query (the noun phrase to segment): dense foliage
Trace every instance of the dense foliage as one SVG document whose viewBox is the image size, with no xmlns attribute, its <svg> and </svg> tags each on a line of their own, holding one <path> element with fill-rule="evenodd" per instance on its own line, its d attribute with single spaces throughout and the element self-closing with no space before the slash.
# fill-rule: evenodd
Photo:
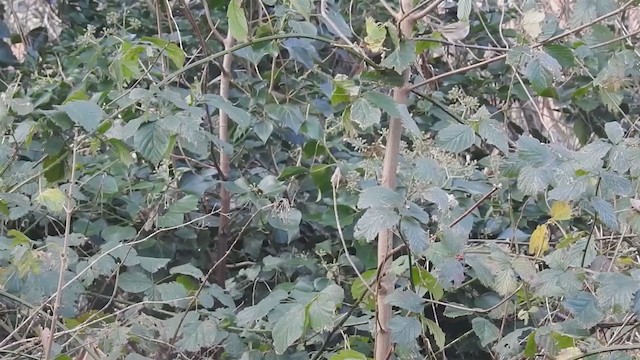
<svg viewBox="0 0 640 360">
<path fill-rule="evenodd" d="M 631 359 L 639 348 L 640 268 L 637 251 L 640 228 L 640 138 L 638 130 L 640 57 L 636 33 L 626 21 L 635 1 L 576 0 L 562 18 L 548 9 L 548 1 L 423 1 L 410 10 L 385 1 L 240 0 L 218 1 L 61 0 L 49 2 L 64 26 L 58 37 L 49 39 L 44 28 L 10 30 L 0 23 L 0 88 L 0 285 L 0 352 L 3 359 L 365 359 L 374 357 L 378 283 L 384 278 L 392 284 L 384 301 L 394 309 L 389 323 L 381 324 L 391 335 L 390 357 L 406 359 L 470 358 Z M 395 184 L 382 183 L 384 161 L 389 162 L 389 119 L 402 120 Z M 378 271 L 376 240 L 388 228 L 395 234 L 387 271 Z M 407 31 L 401 21 L 420 13 Z M 23 54 L 13 54 L 11 45 L 24 44 Z M 8 22 L 11 11 L 0 12 Z"/>
</svg>

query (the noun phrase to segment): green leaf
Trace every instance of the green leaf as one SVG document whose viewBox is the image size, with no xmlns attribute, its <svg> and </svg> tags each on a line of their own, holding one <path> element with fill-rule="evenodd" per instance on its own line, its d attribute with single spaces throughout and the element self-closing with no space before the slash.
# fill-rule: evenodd
<svg viewBox="0 0 640 360">
<path fill-rule="evenodd" d="M 60 189 L 54 188 L 50 188 L 43 191 L 36 197 L 35 201 L 44 206 L 50 211 L 56 213 L 64 212 L 65 208 L 66 196 Z"/>
<path fill-rule="evenodd" d="M 596 297 L 587 292 L 582 291 L 577 294 L 567 297 L 563 303 L 564 307 L 568 309 L 574 316 L 574 317 L 579 323 L 589 329 L 604 319 L 604 313 L 599 309 Z"/>
<path fill-rule="evenodd" d="M 613 309 L 616 311 L 625 312 L 630 309 L 633 296 L 640 288 L 640 283 L 631 277 L 620 273 L 601 273 L 596 276 L 596 280 L 599 285 L 596 291 L 596 296 L 598 300 L 598 304 L 605 309 Z"/>
<path fill-rule="evenodd" d="M 424 319 L 430 334 L 433 336 L 437 347 L 441 349 L 444 349 L 446 340 L 446 336 L 444 332 L 440 326 L 434 321 L 430 319 Z"/>
<path fill-rule="evenodd" d="M 113 225 L 105 227 L 102 231 L 101 235 L 105 240 L 107 242 L 119 242 L 125 240 L 129 240 L 133 239 L 137 235 L 137 231 L 134 227 L 130 226 L 122 226 Z"/>
<path fill-rule="evenodd" d="M 145 270 L 151 273 L 155 273 L 167 265 L 171 259 L 167 258 L 145 257 L 139 256 L 138 258 L 140 266 Z"/>
<path fill-rule="evenodd" d="M 598 220 L 608 227 L 612 230 L 617 231 L 619 228 L 619 224 L 616 212 L 612 204 L 601 198 L 596 196 L 592 198 L 590 203 L 593 208 L 598 216 Z"/>
<path fill-rule="evenodd" d="M 299 339 L 303 333 L 306 321 L 306 317 L 305 306 L 296 303 L 287 313 L 287 315 L 279 319 L 274 326 L 272 330 L 272 335 L 274 348 L 277 354 L 282 355 L 286 350 L 286 349 Z"/>
<path fill-rule="evenodd" d="M 518 158 L 535 167 L 541 167 L 547 165 L 553 161 L 553 155 L 550 150 L 537 139 L 530 136 L 522 136 L 517 140 L 518 154 Z"/>
<path fill-rule="evenodd" d="M 444 149 L 456 153 L 463 151 L 471 147 L 475 142 L 475 134 L 473 130 L 470 126 L 461 124 L 452 124 L 439 131 L 437 137 L 438 144 Z"/>
<path fill-rule="evenodd" d="M 291 0 L 291 4 L 293 8 L 294 9 L 299 13 L 308 21 L 309 21 L 311 16 L 312 4 L 310 0 Z"/>
<path fill-rule="evenodd" d="M 329 360 L 367 360 L 367 357 L 363 354 L 354 350 L 350 349 L 344 349 L 330 357 Z"/>
<path fill-rule="evenodd" d="M 545 18 L 544 12 L 535 9 L 531 9 L 524 13 L 521 21 L 521 25 L 527 34 L 534 39 L 535 39 L 541 34 L 542 30 L 542 24 Z"/>
<path fill-rule="evenodd" d="M 536 56 L 529 60 L 524 70 L 524 73 L 526 77 L 530 82 L 533 88 L 538 92 L 540 92 L 550 87 L 553 81 L 553 75 L 547 70 L 543 64 L 543 60 L 538 56 Z"/>
<path fill-rule="evenodd" d="M 374 91 L 363 93 L 363 98 L 367 99 L 370 102 L 383 110 L 393 117 L 400 118 L 402 121 L 404 129 L 405 127 L 411 133 L 416 136 L 420 136 L 420 131 L 405 104 L 397 104 L 390 96 Z"/>
<path fill-rule="evenodd" d="M 497 121 L 489 119 L 489 120 L 480 121 L 478 128 L 478 134 L 490 144 L 495 145 L 498 149 L 504 153 L 508 153 L 508 138 L 506 134 L 502 129 L 502 127 Z"/>
<path fill-rule="evenodd" d="M 619 122 L 609 122 L 605 124 L 605 131 L 609 139 L 613 144 L 617 144 L 621 142 L 624 137 L 625 133 L 624 129 L 622 127 Z"/>
<path fill-rule="evenodd" d="M 422 227 L 415 219 L 405 217 L 401 220 L 400 227 L 400 231 L 404 238 L 407 242 L 411 251 L 419 254 L 423 252 L 428 248 L 429 242 L 429 238 L 428 234 Z"/>
<path fill-rule="evenodd" d="M 241 42 L 246 42 L 248 39 L 248 25 L 242 4 L 242 0 L 230 0 L 227 10 L 227 17 L 229 25 L 229 30 L 235 39 Z"/>
<path fill-rule="evenodd" d="M 155 289 L 160 295 L 161 300 L 167 302 L 171 305 L 183 309 L 187 307 L 191 301 L 188 297 L 188 292 L 186 288 L 181 284 L 173 280 L 172 282 L 156 285 Z"/>
<path fill-rule="evenodd" d="M 95 102 L 88 100 L 77 100 L 75 101 L 71 101 L 60 107 L 61 110 L 65 112 L 74 123 L 81 126 L 86 130 L 90 132 L 95 131 L 100 123 L 104 119 L 104 114 L 101 108 Z"/>
<path fill-rule="evenodd" d="M 212 94 L 206 94 L 205 97 L 207 104 L 213 107 L 225 112 L 229 117 L 232 120 L 241 128 L 244 129 L 248 127 L 252 124 L 252 118 L 250 114 L 245 110 L 240 108 L 233 105 L 227 100 L 218 95 Z M 235 0 L 231 2 L 232 4 Z"/>
<path fill-rule="evenodd" d="M 380 65 L 387 68 L 392 68 L 399 74 L 403 72 L 410 64 L 414 62 L 416 58 L 415 49 L 415 41 L 402 41 L 399 45 L 395 50 L 381 61 Z"/>
<path fill-rule="evenodd" d="M 399 316 L 394 316 L 389 323 L 389 329 L 391 333 L 393 343 L 404 344 L 411 344 L 420 335 L 421 331 L 421 325 L 419 321 L 414 318 Z"/>
<path fill-rule="evenodd" d="M 300 109 L 300 107 L 291 105 L 268 104 L 265 108 L 265 110 L 269 117 L 279 122 L 283 125 L 298 133 L 302 125 L 305 121 L 305 118 Z"/>
<path fill-rule="evenodd" d="M 366 189 L 360 194 L 357 206 L 362 209 L 373 207 L 401 207 L 404 203 L 404 198 L 399 194 L 390 188 L 383 186 L 374 186 Z"/>
<path fill-rule="evenodd" d="M 572 49 L 567 46 L 559 44 L 550 44 L 543 46 L 546 53 L 555 58 L 562 68 L 569 68 L 575 66 L 575 60 Z"/>
<path fill-rule="evenodd" d="M 366 35 L 364 39 L 366 46 L 370 50 L 374 53 L 378 53 L 384 51 L 384 42 L 386 38 L 387 34 L 386 28 L 384 25 L 377 22 L 371 17 L 366 17 Z"/>
<path fill-rule="evenodd" d="M 183 50 L 177 45 L 166 40 L 160 38 L 154 37 L 142 37 L 140 41 L 146 41 L 150 42 L 156 46 L 159 50 L 165 51 L 168 57 L 178 68 L 182 68 L 184 66 L 185 58 L 185 54 Z"/>
<path fill-rule="evenodd" d="M 500 334 L 500 330 L 490 321 L 486 319 L 481 317 L 477 317 L 472 320 L 472 327 L 475 334 L 480 338 L 481 346 L 485 347 L 499 338 Z"/>
<path fill-rule="evenodd" d="M 374 240 L 380 231 L 387 230 L 392 228 L 397 225 L 400 220 L 400 217 L 393 209 L 384 207 L 371 207 L 365 211 L 362 217 L 357 221 L 354 232 L 354 237 L 359 238 L 363 238 L 369 241 Z"/>
<path fill-rule="evenodd" d="M 164 159 L 167 153 L 170 142 L 169 136 L 167 132 L 155 123 L 144 123 L 134 135 L 134 146 L 141 155 L 155 166 L 162 160 Z"/>
<path fill-rule="evenodd" d="M 118 282 L 117 281 L 118 287 L 124 291 L 132 293 L 142 293 L 150 289 L 154 286 L 154 281 L 144 274 L 136 271 L 127 270 L 127 271 L 119 275 Z"/>
<path fill-rule="evenodd" d="M 217 334 L 218 336 L 218 330 L 215 319 L 211 318 L 203 321 L 186 322 L 181 330 L 182 337 L 176 344 L 176 348 L 181 351 L 196 352 L 203 348 L 211 349 L 218 343 Z"/>
<path fill-rule="evenodd" d="M 472 9 L 473 4 L 472 0 L 458 0 L 457 9 L 457 18 L 462 21 L 464 20 L 468 20 Z"/>
<path fill-rule="evenodd" d="M 373 106 L 368 100 L 361 98 L 355 101 L 351 106 L 350 111 L 350 117 L 352 121 L 358 124 L 361 129 L 365 130 L 374 125 L 380 124 L 381 112 L 379 108 Z"/>
<path fill-rule="evenodd" d="M 440 300 L 444 295 L 444 289 L 439 285 L 437 280 L 430 272 L 423 268 L 419 267 L 412 269 L 412 277 L 413 281 L 417 287 L 421 287 L 429 291 L 434 300 Z"/>
<path fill-rule="evenodd" d="M 245 308 L 239 312 L 236 318 L 238 326 L 245 326 L 252 322 L 260 319 L 264 317 L 279 304 L 284 299 L 288 298 L 289 294 L 283 290 L 278 289 L 272 292 L 258 303 L 258 304 L 251 306 Z"/>
<path fill-rule="evenodd" d="M 425 300 L 420 296 L 414 292 L 409 290 L 396 289 L 390 294 L 386 296 L 385 301 L 390 305 L 394 306 L 416 313 L 422 313 L 425 305 Z"/>
<path fill-rule="evenodd" d="M 171 268 L 169 272 L 171 274 L 181 274 L 190 276 L 198 280 L 202 280 L 204 277 L 203 271 L 191 264 L 187 264 L 189 263 L 177 266 Z"/>
</svg>

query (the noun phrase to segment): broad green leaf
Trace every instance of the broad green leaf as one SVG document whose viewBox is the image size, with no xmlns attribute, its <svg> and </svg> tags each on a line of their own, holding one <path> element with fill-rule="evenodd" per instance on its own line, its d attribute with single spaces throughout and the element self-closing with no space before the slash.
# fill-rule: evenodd
<svg viewBox="0 0 640 360">
<path fill-rule="evenodd" d="M 600 197 L 592 197 L 590 204 L 594 209 L 598 217 L 598 220 L 611 229 L 615 231 L 619 229 L 619 225 L 618 218 L 613 205 Z"/>
<path fill-rule="evenodd" d="M 404 198 L 400 194 L 389 188 L 384 186 L 374 186 L 365 189 L 360 195 L 357 206 L 362 209 L 373 207 L 389 207 L 393 208 L 402 206 L 404 203 Z"/>
<path fill-rule="evenodd" d="M 576 28 L 581 25 L 591 22 L 598 17 L 608 13 L 614 11 L 616 7 L 615 2 L 611 0 L 577 0 L 573 8 L 573 13 L 570 20 L 570 24 L 571 28 Z"/>
<path fill-rule="evenodd" d="M 252 306 L 247 307 L 240 311 L 237 316 L 237 324 L 240 326 L 244 326 L 264 317 L 279 304 L 284 299 L 288 298 L 289 294 L 283 290 L 278 289 L 272 292 L 257 304 Z"/>
<path fill-rule="evenodd" d="M 167 258 L 145 257 L 139 256 L 138 258 L 140 266 L 145 270 L 151 273 L 155 273 L 167 265 L 171 259 Z"/>
<path fill-rule="evenodd" d="M 535 56 L 527 62 L 527 64 L 524 70 L 524 74 L 531 84 L 531 85 L 538 93 L 550 87 L 553 81 L 553 76 L 545 66 L 542 60 L 539 56 Z"/>
<path fill-rule="evenodd" d="M 384 51 L 384 42 L 386 38 L 387 33 L 386 28 L 384 25 L 377 22 L 371 17 L 366 17 L 366 35 L 364 39 L 366 46 L 374 53 L 378 53 Z"/>
<path fill-rule="evenodd" d="M 625 312 L 631 308 L 631 303 L 633 296 L 640 288 L 640 283 L 632 277 L 619 273 L 601 273 L 596 276 L 596 281 L 599 285 L 596 291 L 596 298 L 597 296 L 599 306 L 605 309 L 614 309 L 614 311 Z"/>
<path fill-rule="evenodd" d="M 241 42 L 246 42 L 248 39 L 248 26 L 246 18 L 242 4 L 242 0 L 230 0 L 227 10 L 227 17 L 229 26 L 229 30 L 235 39 Z"/>
<path fill-rule="evenodd" d="M 605 131 L 609 139 L 613 144 L 617 144 L 621 142 L 624 136 L 625 132 L 619 122 L 609 122 L 605 124 Z"/>
<path fill-rule="evenodd" d="M 354 237 L 359 238 L 363 238 L 369 241 L 374 240 L 380 231 L 392 229 L 393 227 L 397 225 L 400 220 L 400 216 L 393 209 L 385 207 L 372 207 L 367 209 L 357 222 L 354 231 Z"/>
<path fill-rule="evenodd" d="M 571 207 L 567 202 L 561 201 L 555 201 L 552 206 L 550 210 L 550 214 L 552 219 L 556 221 L 570 220 L 572 216 L 572 211 Z"/>
<path fill-rule="evenodd" d="M 344 349 L 333 355 L 328 359 L 331 360 L 367 360 L 367 357 L 363 354 L 354 350 L 350 349 Z"/>
<path fill-rule="evenodd" d="M 50 188 L 40 192 L 34 201 L 46 207 L 50 211 L 56 213 L 64 212 L 65 208 L 66 196 L 60 189 L 54 188 Z"/>
<path fill-rule="evenodd" d="M 405 217 L 401 220 L 400 227 L 400 231 L 404 238 L 407 242 L 412 252 L 419 254 L 425 251 L 428 247 L 429 243 L 429 239 L 428 234 L 422 227 L 415 219 Z"/>
<path fill-rule="evenodd" d="M 457 259 L 453 258 L 454 259 L 449 259 L 437 265 L 433 271 L 439 283 L 445 290 L 457 288 L 461 285 L 465 278 L 464 272 L 464 268 L 461 263 Z"/>
<path fill-rule="evenodd" d="M 414 318 L 401 316 L 394 316 L 389 323 L 389 329 L 391 333 L 393 343 L 404 344 L 409 344 L 413 342 L 420 335 L 421 331 L 421 325 L 419 321 Z"/>
<path fill-rule="evenodd" d="M 528 253 L 537 256 L 539 256 L 548 250 L 549 246 L 549 230 L 547 224 L 541 224 L 543 225 L 538 225 L 532 234 L 529 243 Z"/>
<path fill-rule="evenodd" d="M 273 345 L 276 353 L 280 355 L 284 353 L 286 349 L 299 339 L 302 335 L 306 324 L 306 315 L 305 306 L 296 303 L 287 313 L 287 316 L 282 317 L 277 321 L 272 330 Z"/>
<path fill-rule="evenodd" d="M 457 16 L 458 20 L 468 20 L 473 6 L 473 1 L 471 0 L 458 0 L 457 9 Z"/>
<path fill-rule="evenodd" d="M 60 109 L 65 112 L 74 123 L 82 127 L 87 131 L 91 132 L 95 131 L 100 123 L 104 118 L 104 113 L 100 107 L 95 102 L 88 100 L 78 100 L 69 102 L 64 105 L 60 106 Z"/>
<path fill-rule="evenodd" d="M 563 304 L 573 315 L 576 320 L 585 327 L 590 328 L 604 319 L 604 313 L 599 309 L 596 297 L 590 293 L 582 291 L 577 294 L 568 297 L 564 300 Z"/>
<path fill-rule="evenodd" d="M 444 349 L 446 340 L 446 336 L 444 332 L 440 326 L 434 321 L 430 319 L 426 318 L 425 323 L 429 332 L 434 338 L 436 345 L 439 349 Z"/>
<path fill-rule="evenodd" d="M 136 132 L 134 136 L 134 146 L 141 155 L 155 166 L 162 160 L 164 159 L 166 154 L 167 154 L 170 142 L 169 135 L 167 132 L 155 123 L 144 123 Z"/>
<path fill-rule="evenodd" d="M 125 240 L 129 240 L 133 239 L 137 235 L 137 231 L 134 227 L 130 226 L 124 226 L 113 225 L 105 227 L 102 231 L 101 235 L 105 240 L 107 242 L 119 242 Z"/>
<path fill-rule="evenodd" d="M 402 119 L 403 127 L 415 136 L 420 136 L 420 131 L 415 121 L 409 112 L 405 104 L 397 104 L 390 96 L 374 91 L 363 93 L 363 97 L 373 104 L 386 112 L 391 116 Z"/>
<path fill-rule="evenodd" d="M 180 308 L 185 309 L 189 304 L 191 300 L 187 297 L 189 296 L 187 289 L 181 284 L 173 280 L 172 282 L 156 285 L 155 289 L 160 295 L 160 299 L 170 305 Z"/>
<path fill-rule="evenodd" d="M 215 319 L 211 318 L 203 321 L 187 322 L 181 330 L 181 337 L 176 344 L 176 348 L 181 351 L 196 352 L 203 348 L 211 349 L 217 344 L 218 329 L 216 325 Z"/>
<path fill-rule="evenodd" d="M 472 327 L 475 333 L 480 340 L 481 346 L 485 347 L 498 339 L 500 335 L 500 331 L 492 322 L 487 319 L 481 317 L 477 317 L 472 320 Z"/>
<path fill-rule="evenodd" d="M 508 153 L 508 138 L 506 134 L 502 129 L 502 127 L 497 121 L 489 119 L 489 120 L 480 121 L 478 128 L 478 135 L 489 143 L 495 146 L 504 153 Z"/>
<path fill-rule="evenodd" d="M 416 313 L 422 313 L 425 305 L 425 300 L 420 296 L 413 291 L 407 290 L 396 289 L 390 294 L 386 296 L 385 300 L 389 305 L 396 306 L 403 309 Z"/>
<path fill-rule="evenodd" d="M 232 120 L 241 128 L 245 128 L 249 127 L 252 123 L 252 118 L 250 114 L 245 110 L 240 108 L 233 105 L 227 100 L 218 95 L 212 94 L 206 94 L 205 97 L 207 104 L 213 107 L 225 112 L 229 117 Z M 231 2 L 232 4 L 235 0 Z"/>
<path fill-rule="evenodd" d="M 265 108 L 266 112 L 269 117 L 294 131 L 296 133 L 298 133 L 302 125 L 305 121 L 305 118 L 302 112 L 298 106 L 290 105 L 268 104 Z"/>
<path fill-rule="evenodd" d="M 140 272 L 132 271 L 129 270 L 119 275 L 117 285 L 118 283 L 118 287 L 124 291 L 132 293 L 142 293 L 150 289 L 154 286 L 154 281 L 144 274 Z"/>
<path fill-rule="evenodd" d="M 414 62 L 416 58 L 415 49 L 415 41 L 402 41 L 396 49 L 382 60 L 380 64 L 381 66 L 394 69 L 399 74 L 403 72 L 410 64 Z"/>
<path fill-rule="evenodd" d="M 380 123 L 381 113 L 380 109 L 373 106 L 368 100 L 361 98 L 355 101 L 351 106 L 350 111 L 350 117 L 352 121 L 358 124 L 361 129 L 365 130 L 374 125 L 378 125 Z"/>
<path fill-rule="evenodd" d="M 531 37 L 535 39 L 541 34 L 542 30 L 542 23 L 545 18 L 544 12 L 537 10 L 533 9 L 527 11 L 524 13 L 521 21 L 521 25 L 526 33 Z"/>
<path fill-rule="evenodd" d="M 170 60 L 177 66 L 175 67 L 181 68 L 184 66 L 185 58 L 185 53 L 180 47 L 175 44 L 163 39 L 155 37 L 142 37 L 140 41 L 146 41 L 150 42 L 156 46 L 159 50 L 165 51 Z"/>
<path fill-rule="evenodd" d="M 517 140 L 518 153 L 518 157 L 532 166 L 539 167 L 547 165 L 553 161 L 553 155 L 550 150 L 537 139 L 530 136 L 522 136 Z"/>
<path fill-rule="evenodd" d="M 203 271 L 189 263 L 173 267 L 169 270 L 170 275 L 171 274 L 179 274 L 188 275 L 196 279 L 200 280 L 204 278 L 204 276 Z"/>
<path fill-rule="evenodd" d="M 291 6 L 308 21 L 310 20 L 312 7 L 312 2 L 309 0 L 291 0 Z"/>
<path fill-rule="evenodd" d="M 575 59 L 571 48 L 567 46 L 559 44 L 549 44 L 544 46 L 544 50 L 551 56 L 556 59 L 559 64 L 564 68 L 569 68 L 575 65 Z"/>
<path fill-rule="evenodd" d="M 290 20 L 289 19 L 288 24 L 291 28 L 293 32 L 300 34 L 312 36 L 317 36 L 317 30 L 316 26 L 308 21 L 302 21 Z"/>
<path fill-rule="evenodd" d="M 444 289 L 439 285 L 437 280 L 430 272 L 425 269 L 420 267 L 415 267 L 417 268 L 412 269 L 412 277 L 413 281 L 417 287 L 421 287 L 429 291 L 433 299 L 440 300 L 444 295 Z"/>
<path fill-rule="evenodd" d="M 473 130 L 470 126 L 461 124 L 452 124 L 438 132 L 437 138 L 438 144 L 444 149 L 456 153 L 458 153 L 468 149 L 475 143 L 475 134 Z"/>
</svg>

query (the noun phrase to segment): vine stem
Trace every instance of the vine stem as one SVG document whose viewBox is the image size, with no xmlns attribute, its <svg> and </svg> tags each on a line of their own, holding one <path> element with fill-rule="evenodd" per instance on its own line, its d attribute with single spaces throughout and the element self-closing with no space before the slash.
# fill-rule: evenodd
<svg viewBox="0 0 640 360">
<path fill-rule="evenodd" d="M 77 151 L 79 144 L 77 131 L 76 133 L 72 153 L 71 170 L 69 184 L 67 191 L 66 202 L 64 206 L 65 216 L 65 228 L 63 242 L 60 252 L 60 263 L 56 294 L 53 306 L 51 323 L 47 339 L 43 339 L 44 347 L 44 360 L 49 360 L 51 356 L 51 352 L 54 336 L 57 329 L 56 322 L 61 304 L 62 292 L 64 284 L 64 276 L 67 265 L 67 258 L 66 253 L 69 241 L 74 204 L 73 197 L 77 157 Z"/>
</svg>

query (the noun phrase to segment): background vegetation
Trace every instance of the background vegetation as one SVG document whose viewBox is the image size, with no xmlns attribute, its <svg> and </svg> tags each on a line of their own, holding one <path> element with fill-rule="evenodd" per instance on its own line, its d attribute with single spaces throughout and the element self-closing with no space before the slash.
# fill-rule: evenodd
<svg viewBox="0 0 640 360">
<path fill-rule="evenodd" d="M 17 4 L 10 0 L 1 8 L 0 38 L 0 219 L 0 352 L 3 359 L 391 359 L 632 359 L 640 348 L 639 181 L 640 173 L 638 7 L 636 0 L 516 1 L 429 0 L 417 2 L 302 0 L 102 0 L 61 0 L 36 3 L 48 20 L 25 22 Z"/>
</svg>

